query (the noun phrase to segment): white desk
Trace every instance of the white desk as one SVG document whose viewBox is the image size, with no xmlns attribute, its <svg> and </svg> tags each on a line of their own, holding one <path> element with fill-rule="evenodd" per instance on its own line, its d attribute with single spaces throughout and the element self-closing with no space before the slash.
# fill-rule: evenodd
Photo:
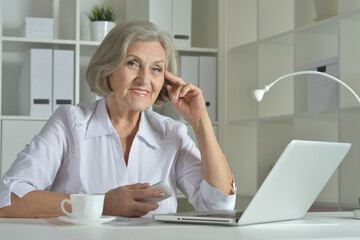
<svg viewBox="0 0 360 240">
<path fill-rule="evenodd" d="M 334 213 L 311 213 L 301 220 L 233 227 L 225 226 L 194 225 L 158 223 L 154 222 L 142 223 L 135 222 L 124 224 L 119 221 L 97 226 L 82 226 L 76 225 L 56 226 L 48 222 L 59 223 L 59 219 L 0 219 L 0 240 L 24 240 L 28 239 L 45 240 L 56 240 L 83 239 L 90 240 L 95 239 L 108 240 L 115 239 L 119 240 L 152 239 L 156 240 L 163 239 L 169 240 L 178 239 L 184 240 L 193 239 L 219 240 L 232 239 L 326 239 L 360 239 L 360 220 L 352 219 L 352 212 L 338 212 Z"/>
</svg>

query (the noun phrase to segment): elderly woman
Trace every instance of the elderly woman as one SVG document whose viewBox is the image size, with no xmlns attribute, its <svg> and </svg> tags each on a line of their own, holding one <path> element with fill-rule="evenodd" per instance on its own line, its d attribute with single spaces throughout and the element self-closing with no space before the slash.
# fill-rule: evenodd
<svg viewBox="0 0 360 240">
<path fill-rule="evenodd" d="M 76 106 L 61 106 L 52 116 L 41 131 L 23 151 L 19 153 L 12 166 L 4 176 L 0 188 L 0 217 L 51 217 L 63 215 L 59 203 L 73 193 L 105 193 L 103 214 L 127 217 L 139 217 L 147 214 L 175 212 L 177 208 L 176 194 L 169 198 L 158 203 L 141 202 L 142 198 L 157 198 L 163 195 L 162 191 L 145 189 L 151 184 L 161 181 L 167 182 L 174 194 L 177 188 L 181 190 L 196 210 L 233 209 L 235 204 L 235 189 L 232 174 L 225 158 L 217 142 L 204 102 L 201 90 L 177 76 L 178 54 L 169 36 L 150 22 L 132 21 L 115 27 L 107 36 L 95 52 L 88 67 L 86 77 L 92 91 L 103 98 L 91 104 L 80 104 Z M 181 116 L 192 126 L 197 138 L 199 150 L 189 136 L 185 125 L 146 109 L 155 104 L 160 104 L 170 100 Z"/>
</svg>

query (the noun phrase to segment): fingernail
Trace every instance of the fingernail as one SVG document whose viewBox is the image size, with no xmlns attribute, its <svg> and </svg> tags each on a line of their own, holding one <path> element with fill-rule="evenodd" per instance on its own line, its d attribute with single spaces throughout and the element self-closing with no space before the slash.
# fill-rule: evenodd
<svg viewBox="0 0 360 240">
<path fill-rule="evenodd" d="M 165 193 L 160 193 L 159 195 L 160 197 L 164 197 L 165 195 Z"/>
</svg>

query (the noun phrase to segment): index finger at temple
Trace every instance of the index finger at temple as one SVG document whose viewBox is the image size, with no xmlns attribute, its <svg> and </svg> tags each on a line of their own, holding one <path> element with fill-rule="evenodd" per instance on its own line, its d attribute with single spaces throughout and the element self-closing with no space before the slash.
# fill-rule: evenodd
<svg viewBox="0 0 360 240">
<path fill-rule="evenodd" d="M 165 72 L 165 79 L 166 79 L 170 82 L 174 84 L 181 85 L 186 84 L 184 80 L 181 78 L 169 72 Z"/>
</svg>

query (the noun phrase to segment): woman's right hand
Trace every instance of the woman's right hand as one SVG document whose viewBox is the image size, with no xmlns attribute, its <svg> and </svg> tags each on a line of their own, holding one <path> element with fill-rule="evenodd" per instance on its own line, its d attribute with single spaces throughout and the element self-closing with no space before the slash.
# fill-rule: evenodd
<svg viewBox="0 0 360 240">
<path fill-rule="evenodd" d="M 162 197 L 164 193 L 160 190 L 152 189 L 146 189 L 150 185 L 147 183 L 137 183 L 137 184 L 122 186 L 108 191 L 105 195 L 104 207 L 103 214 L 106 215 L 126 217 L 128 218 L 133 217 L 140 217 L 145 215 L 149 212 L 157 209 L 160 206 L 156 203 L 141 202 L 141 199 L 146 198 L 158 198 Z"/>
</svg>

